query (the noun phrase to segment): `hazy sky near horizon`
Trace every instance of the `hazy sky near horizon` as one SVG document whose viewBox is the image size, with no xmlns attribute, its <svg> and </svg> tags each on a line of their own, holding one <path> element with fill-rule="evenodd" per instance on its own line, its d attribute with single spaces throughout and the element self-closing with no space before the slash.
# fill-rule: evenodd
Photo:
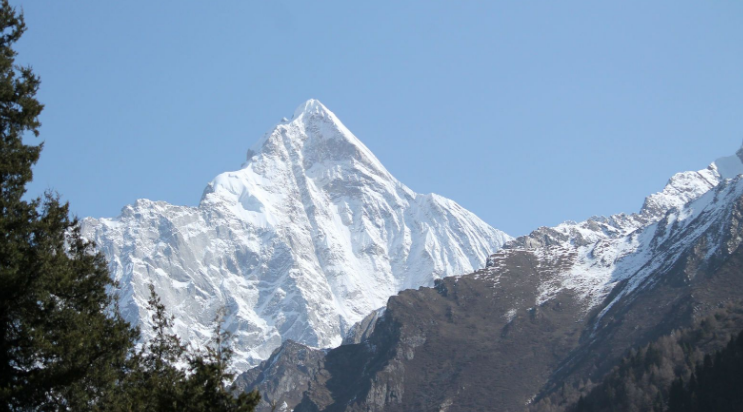
<svg viewBox="0 0 743 412">
<path fill-rule="evenodd" d="M 672 173 L 703 168 L 716 158 L 736 152 L 743 138 L 743 2 L 641 1 L 582 2 L 440 1 L 379 2 L 317 1 L 97 1 L 10 0 L 24 9 L 28 30 L 18 45 L 20 63 L 31 65 L 42 80 L 39 98 L 45 105 L 40 140 L 46 143 L 29 192 L 37 195 L 47 188 L 57 189 L 78 216 L 112 217 L 138 197 L 196 206 L 207 183 L 219 173 L 240 168 L 248 148 L 283 117 L 309 98 L 319 98 L 379 158 L 392 174 L 416 192 L 437 193 L 453 199 L 495 227 L 517 236 L 540 226 L 639 209 L 645 196 L 661 189 Z"/>
</svg>

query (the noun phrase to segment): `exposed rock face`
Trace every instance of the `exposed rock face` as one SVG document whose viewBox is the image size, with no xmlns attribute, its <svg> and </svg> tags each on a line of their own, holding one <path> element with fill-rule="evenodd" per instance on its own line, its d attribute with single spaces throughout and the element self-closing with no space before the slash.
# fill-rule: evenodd
<svg viewBox="0 0 743 412">
<path fill-rule="evenodd" d="M 434 279 L 470 272 L 485 265 L 486 257 L 510 238 L 452 201 L 434 194 L 419 195 L 395 179 L 363 144 L 321 103 L 312 99 L 298 108 L 291 120 L 280 123 L 248 152 L 248 160 L 240 170 L 219 175 L 208 185 L 198 207 L 177 206 L 143 199 L 123 208 L 121 216 L 111 219 L 87 219 L 82 222 L 83 235 L 96 242 L 109 260 L 111 272 L 121 286 L 121 310 L 128 321 L 142 325 L 145 338 L 149 335 L 149 315 L 145 310 L 149 283 L 153 283 L 164 304 L 176 319 L 176 332 L 185 342 L 200 346 L 209 339 L 217 310 L 227 307 L 227 328 L 234 332 L 237 369 L 243 371 L 265 359 L 287 338 L 314 347 L 338 346 L 349 327 L 386 303 L 388 297 L 404 289 L 433 284 Z"/>
<path fill-rule="evenodd" d="M 645 343 L 707 314 L 726 301 L 737 301 L 743 291 L 743 179 L 725 177 L 735 164 L 718 167 L 719 161 L 688 179 L 672 179 L 665 191 L 649 198 L 640 214 L 591 219 L 581 223 L 566 223 L 555 228 L 543 228 L 510 243 L 488 259 L 488 267 L 472 274 L 438 280 L 434 288 L 404 291 L 389 300 L 386 310 L 366 340 L 330 350 L 319 364 L 321 369 L 302 393 L 274 391 L 271 399 L 302 399 L 295 405 L 287 404 L 296 411 L 524 411 L 527 405 L 562 382 L 585 379 L 599 380 L 629 348 Z M 718 180 L 709 190 L 702 190 L 713 178 Z M 262 387 L 247 380 L 246 388 Z"/>
<path fill-rule="evenodd" d="M 349 344 L 360 343 L 367 340 L 369 336 L 373 333 L 377 323 L 384 314 L 385 308 L 381 308 L 372 312 L 359 322 L 352 326 L 344 339 L 343 344 Z"/>
<path fill-rule="evenodd" d="M 317 375 L 324 372 L 325 351 L 311 348 L 289 340 L 279 348 L 258 368 L 254 368 L 239 376 L 233 385 L 234 391 L 249 391 L 248 385 L 259 386 L 262 399 L 259 410 L 271 411 L 271 401 L 275 401 L 278 409 L 285 404 L 293 406 L 301 402 L 304 392 L 310 389 L 310 384 L 322 378 Z"/>
</svg>

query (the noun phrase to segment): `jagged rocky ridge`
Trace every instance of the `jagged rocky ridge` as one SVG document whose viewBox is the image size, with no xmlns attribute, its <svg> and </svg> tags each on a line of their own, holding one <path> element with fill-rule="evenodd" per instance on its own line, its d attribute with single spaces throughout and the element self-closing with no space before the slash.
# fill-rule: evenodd
<svg viewBox="0 0 743 412">
<path fill-rule="evenodd" d="M 328 109 L 314 99 L 298 107 L 292 118 L 279 123 L 248 151 L 248 159 L 240 170 L 220 174 L 207 187 L 197 208 L 144 200 L 125 207 L 117 218 L 85 219 L 82 223 L 83 236 L 96 242 L 109 261 L 112 275 L 120 284 L 120 306 L 125 319 L 142 326 L 145 339 L 149 336 L 149 316 L 145 309 L 149 284 L 153 283 L 164 304 L 175 317 L 175 332 L 186 342 L 200 347 L 209 339 L 217 310 L 227 307 L 226 327 L 234 332 L 237 370 L 244 370 L 266 358 L 287 338 L 314 347 L 337 347 L 350 327 L 374 310 L 384 306 L 388 297 L 404 289 L 430 285 L 438 278 L 470 272 L 484 266 L 486 257 L 511 237 L 491 227 L 453 201 L 434 194 L 423 195 L 415 193 L 393 177 L 376 158 Z"/>
<path fill-rule="evenodd" d="M 389 300 L 386 310 L 365 339 L 304 360 L 290 374 L 282 359 L 294 351 L 288 346 L 274 353 L 269 361 L 235 381 L 239 390 L 260 389 L 266 399 L 287 402 L 287 411 L 471 411 L 475 410 L 522 411 L 563 383 L 591 378 L 597 382 L 628 349 L 650 341 L 707 314 L 721 303 L 738 299 L 743 289 L 743 226 L 743 180 L 737 175 L 743 171 L 743 150 L 736 155 L 718 160 L 703 171 L 675 174 L 663 191 L 647 198 L 639 214 L 593 218 L 581 223 L 568 222 L 553 228 L 542 228 L 511 242 L 488 259 L 488 267 L 473 274 L 442 279 L 432 288 L 404 291 Z M 300 373 L 306 381 L 290 391 L 279 383 Z"/>
</svg>

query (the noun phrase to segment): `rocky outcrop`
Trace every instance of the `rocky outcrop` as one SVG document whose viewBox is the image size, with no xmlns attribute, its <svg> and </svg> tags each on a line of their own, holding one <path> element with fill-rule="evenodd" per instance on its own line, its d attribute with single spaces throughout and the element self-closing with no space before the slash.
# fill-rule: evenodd
<svg viewBox="0 0 743 412">
<path fill-rule="evenodd" d="M 366 341 L 374 330 L 378 321 L 380 321 L 384 314 L 385 308 L 381 308 L 372 312 L 359 322 L 352 326 L 344 339 L 343 344 L 357 344 Z"/>
<path fill-rule="evenodd" d="M 256 412 L 270 412 L 275 405 L 277 410 L 286 409 L 289 404 L 293 406 L 301 402 L 305 392 L 310 389 L 312 383 L 322 379 L 318 374 L 323 373 L 325 351 L 311 348 L 293 341 L 289 340 L 283 343 L 281 347 L 275 350 L 269 358 L 258 367 L 250 370 L 239 376 L 233 384 L 233 390 L 247 392 L 257 389 L 261 395 L 261 402 Z"/>
</svg>

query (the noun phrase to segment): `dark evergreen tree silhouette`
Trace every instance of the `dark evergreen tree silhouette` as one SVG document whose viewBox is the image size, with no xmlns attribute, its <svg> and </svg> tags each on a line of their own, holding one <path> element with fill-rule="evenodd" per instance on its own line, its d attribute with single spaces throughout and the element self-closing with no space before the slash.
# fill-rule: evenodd
<svg viewBox="0 0 743 412">
<path fill-rule="evenodd" d="M 711 411 L 730 412 L 743 410 L 743 356 L 743 331 L 737 337 L 733 337 L 725 348 L 717 352 L 712 356 L 706 355 L 703 364 L 699 364 L 686 385 L 681 378 L 675 381 L 670 391 L 668 412 L 692 412 Z"/>
<path fill-rule="evenodd" d="M 172 322 L 153 290 L 149 305 L 153 312 L 156 336 L 139 351 L 134 346 L 139 332 L 122 319 L 110 291 L 116 286 L 110 277 L 105 260 L 92 244 L 81 238 L 77 220 L 69 216 L 68 205 L 51 192 L 40 198 L 25 201 L 26 185 L 32 180 L 32 167 L 38 160 L 43 145 L 24 144 L 23 135 L 39 135 L 39 116 L 44 106 L 35 98 L 41 82 L 30 67 L 16 65 L 14 46 L 26 29 L 23 17 L 5 0 L 0 0 L 0 411 L 212 411 L 253 411 L 260 398 L 257 392 L 235 396 L 228 389 L 231 354 L 228 343 L 229 336 L 217 321 L 215 343 L 204 351 L 188 351 L 169 330 Z"/>
<path fill-rule="evenodd" d="M 17 66 L 13 46 L 25 31 L 24 17 L 4 0 L 0 4 L 0 409 L 66 409 L 84 408 L 98 399 L 108 390 L 136 334 L 116 313 L 113 300 L 106 290 L 112 285 L 105 261 L 80 235 L 76 220 L 69 217 L 68 205 L 60 202 L 56 196 L 48 193 L 43 199 L 23 200 L 27 184 L 32 178 L 32 166 L 37 162 L 42 146 L 26 145 L 22 139 L 25 134 L 39 135 L 39 116 L 43 107 L 35 97 L 41 82 L 29 67 Z"/>
<path fill-rule="evenodd" d="M 550 394 L 528 408 L 533 412 L 584 412 L 635 411 L 659 412 L 743 410 L 743 403 L 734 397 L 740 390 L 743 380 L 743 338 L 727 339 L 732 334 L 738 334 L 743 328 L 743 303 L 727 305 L 708 317 L 697 322 L 691 327 L 673 332 L 642 347 L 631 350 L 597 385 L 589 381 L 571 384 L 564 383 L 561 389 Z"/>
<path fill-rule="evenodd" d="M 253 411 L 260 401 L 260 396 L 256 391 L 249 393 L 233 394 L 227 384 L 234 377 L 229 371 L 232 353 L 229 347 L 230 334 L 222 329 L 222 318 L 216 319 L 212 345 L 201 351 L 190 351 L 183 345 L 178 337 L 171 332 L 173 317 L 167 315 L 166 309 L 155 292 L 154 287 L 150 285 L 150 298 L 148 302 L 148 311 L 152 313 L 155 336 L 131 357 L 128 370 L 111 398 L 102 403 L 100 410 L 114 411 L 165 412 L 169 411 L 200 412 L 215 411 L 248 412 Z M 188 365 L 187 369 L 182 365 Z"/>
</svg>

